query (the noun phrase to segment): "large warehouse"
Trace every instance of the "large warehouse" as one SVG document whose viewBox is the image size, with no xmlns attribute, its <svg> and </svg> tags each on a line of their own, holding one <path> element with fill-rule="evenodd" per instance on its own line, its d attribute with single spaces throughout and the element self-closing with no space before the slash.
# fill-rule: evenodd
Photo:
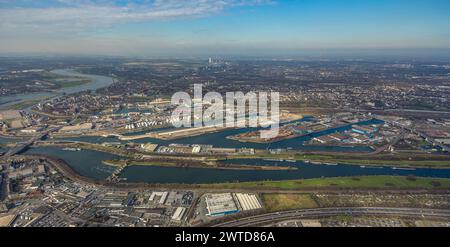
<svg viewBox="0 0 450 247">
<path fill-rule="evenodd" d="M 232 193 L 222 193 L 220 194 L 209 194 L 205 196 L 206 205 L 207 207 L 209 217 L 210 216 L 218 216 L 230 214 L 239 212 L 239 211 L 231 194 Z"/>
<path fill-rule="evenodd" d="M 243 211 L 260 209 L 262 207 L 256 195 L 254 194 L 240 193 L 236 193 L 236 197 Z"/>
<path fill-rule="evenodd" d="M 181 221 L 186 211 L 186 208 L 182 207 L 178 207 L 175 211 L 172 217 L 172 220 L 179 221 Z"/>
</svg>

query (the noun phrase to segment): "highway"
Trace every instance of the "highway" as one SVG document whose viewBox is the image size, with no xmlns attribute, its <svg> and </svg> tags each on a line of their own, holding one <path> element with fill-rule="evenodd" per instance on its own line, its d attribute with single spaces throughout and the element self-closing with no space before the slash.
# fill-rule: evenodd
<svg viewBox="0 0 450 247">
<path fill-rule="evenodd" d="M 450 219 L 450 210 L 432 209 L 410 208 L 398 208 L 376 207 L 343 207 L 341 208 L 326 208 L 306 209 L 272 213 L 265 214 L 243 218 L 240 219 L 214 225 L 212 227 L 243 227 L 262 226 L 287 220 L 298 219 L 307 219 L 323 217 L 338 216 L 391 216 L 414 217 L 433 217 Z"/>
</svg>

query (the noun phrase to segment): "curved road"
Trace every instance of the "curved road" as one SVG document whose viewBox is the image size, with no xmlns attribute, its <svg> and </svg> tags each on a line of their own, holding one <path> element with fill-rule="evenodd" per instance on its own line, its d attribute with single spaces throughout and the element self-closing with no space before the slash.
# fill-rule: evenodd
<svg viewBox="0 0 450 247">
<path fill-rule="evenodd" d="M 345 207 L 341 208 L 326 208 L 308 209 L 271 213 L 248 217 L 214 225 L 214 227 L 243 227 L 260 226 L 287 220 L 307 218 L 327 217 L 334 216 L 340 216 L 345 215 L 350 216 L 392 216 L 415 217 L 431 217 L 446 218 L 450 220 L 450 210 L 432 209 L 408 208 L 396 208 L 374 207 Z"/>
</svg>

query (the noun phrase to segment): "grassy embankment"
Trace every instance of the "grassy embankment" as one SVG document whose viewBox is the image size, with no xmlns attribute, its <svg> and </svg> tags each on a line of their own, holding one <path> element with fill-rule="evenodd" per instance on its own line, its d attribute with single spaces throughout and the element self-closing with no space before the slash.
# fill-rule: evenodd
<svg viewBox="0 0 450 247">
<path fill-rule="evenodd" d="M 388 166 L 411 167 L 419 167 L 442 168 L 450 168 L 450 160 L 447 155 L 447 157 L 433 155 L 423 154 L 413 154 L 407 155 L 403 154 L 387 155 L 379 155 L 369 156 L 359 155 L 344 154 L 340 155 L 296 155 L 294 159 L 308 160 L 320 162 L 327 162 L 347 164 L 358 165 L 377 165 Z"/>
<path fill-rule="evenodd" d="M 63 147 L 74 148 L 78 148 L 96 151 L 113 154 L 116 155 L 121 156 L 125 158 L 136 158 L 136 156 L 134 153 L 125 151 L 123 149 L 110 146 L 103 146 L 103 145 L 84 142 L 71 143 L 65 144 L 57 143 L 59 144 L 48 143 L 42 142 L 37 145 L 35 143 L 35 146 L 54 146 Z"/>
<path fill-rule="evenodd" d="M 99 144 L 85 143 L 79 143 L 74 145 L 75 147 L 92 150 L 97 151 L 114 154 L 117 155 L 129 158 L 135 158 L 135 154 L 131 153 L 133 152 L 128 152 L 120 148 L 113 147 L 109 146 L 104 146 Z"/>
<path fill-rule="evenodd" d="M 141 162 L 133 161 L 126 164 L 129 166 L 155 166 L 168 167 L 172 167 L 176 166 L 176 163 L 174 162 L 150 162 Z M 117 167 L 121 166 L 125 164 L 125 161 L 117 160 L 103 160 L 102 163 L 109 166 Z"/>
<path fill-rule="evenodd" d="M 52 81 L 54 83 L 59 87 L 62 88 L 66 88 L 79 86 L 90 83 L 92 81 L 88 79 L 79 79 L 75 80 L 65 79 L 57 79 Z"/>
<path fill-rule="evenodd" d="M 436 178 L 418 178 L 395 176 L 362 176 L 360 177 L 344 177 L 328 178 L 308 179 L 296 180 L 274 181 L 245 182 L 237 183 L 229 183 L 207 184 L 201 185 L 201 187 L 208 188 L 235 189 L 276 190 L 291 190 L 314 189 L 429 189 L 450 190 L 450 179 Z"/>
<path fill-rule="evenodd" d="M 228 159 L 247 159 L 252 158 L 275 159 L 291 159 L 301 161 L 309 161 L 321 163 L 337 163 L 355 165 L 364 165 L 387 166 L 410 167 L 449 168 L 450 168 L 450 160 L 449 156 L 443 155 L 437 155 L 422 153 L 407 153 L 385 154 L 370 155 L 366 154 L 352 154 L 348 153 L 338 154 L 300 154 L 290 153 L 280 154 L 258 153 L 259 154 L 248 156 L 229 156 Z"/>
<path fill-rule="evenodd" d="M 221 165 L 214 162 L 209 162 L 187 161 L 183 162 L 179 160 L 172 160 L 168 159 L 166 160 L 142 161 L 134 160 L 128 162 L 127 166 L 144 166 L 167 167 L 171 167 L 194 168 L 213 169 L 226 170 L 259 170 L 270 171 L 277 170 L 275 171 L 284 170 L 295 170 L 298 168 L 292 167 L 287 167 L 279 166 L 275 167 L 269 166 L 245 165 L 235 165 L 233 164 Z M 115 160 L 104 160 L 103 164 L 116 167 L 125 165 L 125 161 Z"/>
</svg>

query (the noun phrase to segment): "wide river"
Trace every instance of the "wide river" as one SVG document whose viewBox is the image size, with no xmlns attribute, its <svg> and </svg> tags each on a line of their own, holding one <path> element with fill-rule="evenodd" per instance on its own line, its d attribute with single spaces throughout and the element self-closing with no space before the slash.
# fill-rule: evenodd
<svg viewBox="0 0 450 247">
<path fill-rule="evenodd" d="M 297 167 L 299 170 L 283 171 L 254 171 L 224 170 L 192 168 L 156 167 L 150 166 L 133 166 L 126 168 L 123 172 L 121 177 L 130 182 L 169 183 L 208 183 L 246 181 L 275 180 L 295 179 L 328 177 L 349 176 L 378 175 L 399 175 L 403 176 L 412 175 L 420 177 L 433 177 L 450 178 L 450 169 L 433 169 L 421 168 L 408 170 L 404 169 L 396 169 L 389 167 L 376 167 L 339 164 L 340 165 L 327 165 L 311 164 L 300 161 L 296 162 L 284 161 L 275 161 L 260 159 L 227 160 L 226 163 L 254 165 L 281 166 L 290 166 Z M 102 164 L 102 160 L 111 159 L 119 159 L 115 155 L 94 151 L 87 150 L 77 151 L 66 151 L 56 147 L 44 147 L 42 148 L 32 148 L 26 153 L 41 154 L 46 154 L 58 157 L 65 160 L 74 170 L 84 176 L 99 180 L 106 178 L 113 172 L 113 168 Z"/>
<path fill-rule="evenodd" d="M 51 73 L 66 77 L 71 78 L 81 77 L 86 79 L 90 79 L 90 82 L 79 86 L 73 87 L 67 87 L 59 89 L 54 91 L 46 92 L 41 92 L 21 94 L 0 97 L 0 107 L 4 107 L 20 103 L 25 101 L 42 99 L 60 96 L 64 94 L 70 94 L 88 90 L 95 90 L 101 88 L 106 87 L 110 85 L 114 82 L 112 78 L 104 76 L 96 75 L 82 74 L 76 71 L 68 69 L 63 70 L 59 69 L 60 70 L 52 70 Z"/>
<path fill-rule="evenodd" d="M 249 160 L 234 160 L 229 162 L 240 164 L 278 166 L 294 166 L 299 170 L 285 171 L 250 171 L 185 168 L 179 168 L 134 166 L 126 168 L 121 177 L 131 182 L 166 183 L 206 183 L 246 181 L 277 180 L 328 177 L 374 175 L 413 175 L 423 177 L 433 177 L 450 178 L 450 169 L 420 169 L 404 170 L 385 167 L 364 167 L 343 164 L 335 165 L 326 165 L 308 164 L 303 162 L 273 161 L 258 159 Z M 235 129 L 171 141 L 167 141 L 149 138 L 134 141 L 140 143 L 150 142 L 166 146 L 170 143 L 191 144 L 210 144 L 218 147 L 239 148 L 244 147 L 264 149 L 269 148 L 286 148 L 308 150 L 359 152 L 369 152 L 373 150 L 369 147 L 340 147 L 308 146 L 303 144 L 312 137 L 300 137 L 269 144 L 243 143 L 225 138 L 228 136 L 250 130 L 248 129 Z M 56 147 L 46 147 L 44 148 L 31 148 L 27 153 L 51 155 L 63 159 L 77 172 L 84 176 L 99 180 L 105 179 L 113 172 L 113 168 L 102 164 L 102 160 L 119 158 L 118 156 L 90 150 L 75 151 L 66 151 Z M 0 99 L 0 103 L 11 104 L 27 100 L 48 97 L 56 97 L 65 93 L 74 93 L 87 90 L 94 90 L 113 84 L 113 79 L 105 76 L 87 75 L 70 70 L 55 70 L 54 73 L 70 77 L 82 77 L 91 79 L 91 83 L 73 88 L 68 88 L 54 92 L 20 95 Z M 64 138 L 70 140 L 83 141 L 95 143 L 110 142 L 118 142 L 118 138 L 88 137 Z M 350 127 L 343 127 L 333 130 L 320 133 L 319 135 L 345 130 Z M 0 146 L 16 140 L 0 138 Z M 377 119 L 362 124 L 380 123 Z M 307 117 L 304 121 L 308 121 Z"/>
</svg>

